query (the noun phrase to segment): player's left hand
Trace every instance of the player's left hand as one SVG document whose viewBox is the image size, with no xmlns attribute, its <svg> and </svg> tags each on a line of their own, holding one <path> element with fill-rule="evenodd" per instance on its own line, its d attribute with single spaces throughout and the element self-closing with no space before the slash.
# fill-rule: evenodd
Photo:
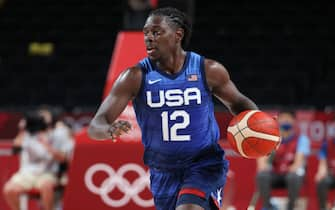
<svg viewBox="0 0 335 210">
<path fill-rule="evenodd" d="M 128 121 L 120 120 L 115 122 L 110 126 L 109 131 L 111 138 L 114 141 L 116 141 L 116 137 L 117 138 L 124 133 L 129 133 L 127 132 L 131 129 L 131 125 Z"/>
</svg>

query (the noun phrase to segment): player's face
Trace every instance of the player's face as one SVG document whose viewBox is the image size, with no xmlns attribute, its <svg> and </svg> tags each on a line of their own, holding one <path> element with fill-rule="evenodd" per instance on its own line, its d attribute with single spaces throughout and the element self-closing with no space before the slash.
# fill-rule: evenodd
<svg viewBox="0 0 335 210">
<path fill-rule="evenodd" d="M 176 30 L 172 26 L 168 24 L 166 18 L 161 16 L 157 16 L 153 15 L 153 16 L 148 17 L 143 29 L 145 45 L 146 45 L 146 50 L 149 58 L 153 60 L 157 60 L 173 52 L 174 48 L 176 50 L 177 36 Z"/>
</svg>

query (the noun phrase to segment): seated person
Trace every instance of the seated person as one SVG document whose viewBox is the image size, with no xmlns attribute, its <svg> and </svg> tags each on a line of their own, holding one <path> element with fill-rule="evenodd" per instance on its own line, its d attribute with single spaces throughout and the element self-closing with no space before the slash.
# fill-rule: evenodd
<svg viewBox="0 0 335 210">
<path fill-rule="evenodd" d="M 335 188 L 335 139 L 331 139 L 333 140 L 325 141 L 323 144 L 320 150 L 319 155 L 319 164 L 317 172 L 315 178 L 317 189 L 317 193 L 319 204 L 319 209 L 322 210 L 326 210 L 327 208 L 327 204 L 326 206 L 327 200 L 328 192 L 330 188 Z M 335 209 L 335 205 L 332 207 Z"/>
<path fill-rule="evenodd" d="M 34 188 L 38 189 L 40 192 L 42 204 L 45 210 L 50 210 L 54 209 L 54 188 L 58 183 L 57 175 L 59 163 L 68 161 L 73 145 L 72 140 L 57 137 L 54 133 L 54 129 L 49 126 L 49 123 L 43 114 L 35 111 L 27 114 L 25 118 L 25 131 L 22 135 L 22 140 L 20 144 L 22 149 L 20 157 L 20 166 L 18 172 L 15 173 L 5 185 L 3 191 L 5 199 L 12 210 L 20 210 L 19 195 Z"/>
<path fill-rule="evenodd" d="M 282 139 L 280 146 L 274 153 L 267 157 L 262 157 L 257 160 L 257 185 L 260 195 L 263 200 L 263 210 L 275 209 L 277 208 L 270 203 L 270 198 L 271 188 L 286 187 L 288 190 L 288 203 L 286 209 L 290 210 L 294 209 L 295 202 L 298 197 L 304 178 L 306 167 L 306 159 L 310 152 L 310 143 L 308 137 L 299 133 L 295 125 L 295 114 L 289 111 L 283 111 L 278 114 L 278 120 L 280 127 L 280 132 Z"/>
</svg>

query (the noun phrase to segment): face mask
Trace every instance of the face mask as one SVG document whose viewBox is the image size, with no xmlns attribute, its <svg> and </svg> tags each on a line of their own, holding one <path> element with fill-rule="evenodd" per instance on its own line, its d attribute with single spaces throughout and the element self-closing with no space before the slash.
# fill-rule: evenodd
<svg viewBox="0 0 335 210">
<path fill-rule="evenodd" d="M 284 123 L 280 125 L 280 130 L 284 131 L 288 131 L 292 129 L 293 127 L 293 125 L 288 123 Z"/>
</svg>

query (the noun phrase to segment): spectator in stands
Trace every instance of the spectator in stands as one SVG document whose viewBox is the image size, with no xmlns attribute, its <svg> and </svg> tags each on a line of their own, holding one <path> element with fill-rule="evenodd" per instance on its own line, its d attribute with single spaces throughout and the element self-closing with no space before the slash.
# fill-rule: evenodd
<svg viewBox="0 0 335 210">
<path fill-rule="evenodd" d="M 319 209 L 322 210 L 326 210 L 327 208 L 327 200 L 328 192 L 329 188 L 335 188 L 335 139 L 331 139 L 333 140 L 325 141 L 323 144 L 320 150 L 319 155 L 319 164 L 317 172 L 315 178 L 315 180 L 317 184 L 317 193 L 319 204 Z M 335 205 L 333 205 L 333 209 L 335 209 Z"/>
<path fill-rule="evenodd" d="M 270 198 L 271 188 L 281 188 L 286 187 L 288 190 L 288 199 L 287 210 L 293 210 L 301 187 L 304 179 L 306 167 L 306 159 L 310 152 L 310 143 L 308 137 L 299 133 L 295 125 L 295 115 L 293 112 L 285 110 L 280 112 L 278 115 L 278 119 L 282 141 L 280 146 L 277 151 L 276 151 L 268 157 L 262 157 L 257 160 L 257 185 L 260 195 L 263 199 L 263 209 L 276 209 L 276 207 L 270 203 Z"/>
<path fill-rule="evenodd" d="M 26 124 L 26 120 L 23 118 L 21 119 L 20 120 L 18 124 L 18 132 L 13 141 L 13 151 L 15 154 L 21 150 L 22 142 L 26 132 L 25 128 Z"/>
<path fill-rule="evenodd" d="M 46 110 L 39 110 L 27 114 L 24 120 L 25 122 L 24 132 L 21 144 L 22 149 L 20 159 L 20 166 L 18 172 L 15 173 L 5 185 L 3 189 L 4 196 L 8 204 L 12 210 L 20 210 L 19 198 L 20 194 L 24 193 L 32 189 L 36 189 L 40 191 L 42 204 L 45 210 L 52 210 L 54 207 L 54 188 L 58 183 L 58 179 L 57 174 L 60 163 L 69 162 L 70 157 L 73 146 L 73 142 L 70 135 L 65 127 L 61 127 L 60 125 L 52 126 L 52 114 Z"/>
</svg>

